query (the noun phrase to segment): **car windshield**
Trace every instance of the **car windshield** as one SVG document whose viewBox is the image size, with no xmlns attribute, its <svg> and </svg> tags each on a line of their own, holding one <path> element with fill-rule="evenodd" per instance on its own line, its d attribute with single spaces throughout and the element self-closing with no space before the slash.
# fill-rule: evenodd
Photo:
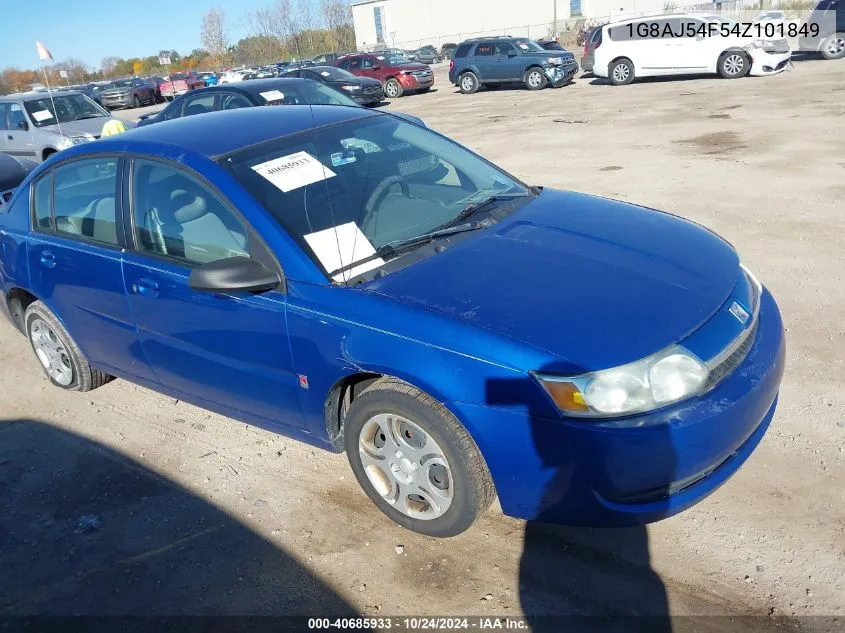
<svg viewBox="0 0 845 633">
<path fill-rule="evenodd" d="M 282 86 L 278 89 L 262 90 L 260 94 L 270 105 L 334 105 L 360 107 L 356 102 L 339 91 L 315 81 L 301 81 Z"/>
<path fill-rule="evenodd" d="M 371 115 L 264 143 L 235 153 L 220 160 L 259 203 L 263 205 L 325 272 L 331 273 L 372 256 L 376 250 L 461 222 L 470 205 L 480 205 L 495 196 L 524 197 L 531 195 L 528 189 L 510 176 L 455 143 L 427 129 L 390 115 Z M 342 283 L 373 268 L 371 261 L 364 269 L 354 268 L 331 278 Z"/>
<path fill-rule="evenodd" d="M 545 49 L 537 42 L 533 40 L 529 39 L 517 39 L 513 41 L 519 48 L 525 51 L 538 51 L 543 52 Z"/>
<path fill-rule="evenodd" d="M 333 80 L 339 80 L 348 79 L 356 76 L 351 73 L 341 68 L 329 67 L 323 67 L 318 69 L 314 69 L 314 72 L 318 72 L 323 78 Z"/>
<path fill-rule="evenodd" d="M 114 82 L 113 81 L 112 87 L 118 87 L 116 88 L 125 87 L 131 87 L 133 83 L 133 79 L 125 79 L 123 80 L 118 80 Z"/>
<path fill-rule="evenodd" d="M 32 99 L 24 102 L 24 106 L 35 127 L 41 127 L 91 118 L 111 116 L 87 96 L 80 94 L 75 95 L 53 95 L 52 99 L 47 95 L 37 99 Z"/>
<path fill-rule="evenodd" d="M 383 62 L 387 65 L 392 66 L 404 64 L 409 62 L 409 60 L 405 55 L 396 53 L 381 53 L 375 56 L 378 60 Z"/>
</svg>

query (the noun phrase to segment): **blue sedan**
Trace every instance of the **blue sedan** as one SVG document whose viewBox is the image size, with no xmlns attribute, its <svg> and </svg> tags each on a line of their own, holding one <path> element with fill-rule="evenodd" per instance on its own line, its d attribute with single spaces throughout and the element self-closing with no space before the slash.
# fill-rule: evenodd
<svg viewBox="0 0 845 633">
<path fill-rule="evenodd" d="M 581 194 L 529 186 L 440 134 L 391 114 L 338 105 L 234 110 L 164 122 L 66 150 L 34 170 L 0 214 L 0 307 L 29 341 L 47 377 L 58 388 L 85 392 L 117 377 L 331 451 L 346 452 L 356 478 L 375 505 L 397 523 L 426 535 L 451 536 L 467 530 L 497 495 L 505 514 L 573 525 L 618 526 L 661 520 L 705 498 L 736 472 L 762 439 L 773 417 L 784 366 L 784 331 L 776 302 L 727 242 L 700 226 L 663 212 Z"/>
</svg>

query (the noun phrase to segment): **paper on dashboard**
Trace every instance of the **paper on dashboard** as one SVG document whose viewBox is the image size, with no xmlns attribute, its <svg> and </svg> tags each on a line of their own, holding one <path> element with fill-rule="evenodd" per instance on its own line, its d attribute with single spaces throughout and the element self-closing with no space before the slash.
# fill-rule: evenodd
<svg viewBox="0 0 845 633">
<path fill-rule="evenodd" d="M 306 235 L 304 238 L 313 251 L 320 262 L 327 271 L 331 272 L 375 254 L 375 248 L 354 222 L 341 225 Z M 380 257 L 371 261 L 363 263 L 333 277 L 333 281 L 340 282 L 346 281 L 358 275 L 383 266 L 385 262 Z"/>
</svg>

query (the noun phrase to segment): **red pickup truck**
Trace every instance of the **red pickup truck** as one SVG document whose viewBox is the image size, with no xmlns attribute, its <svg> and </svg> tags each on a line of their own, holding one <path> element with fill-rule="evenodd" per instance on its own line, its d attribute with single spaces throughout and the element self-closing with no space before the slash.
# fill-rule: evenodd
<svg viewBox="0 0 845 633">
<path fill-rule="evenodd" d="M 175 97 L 198 88 L 205 87 L 205 81 L 194 71 L 172 73 L 160 86 L 160 90 L 162 97 L 169 101 L 173 100 Z"/>
</svg>

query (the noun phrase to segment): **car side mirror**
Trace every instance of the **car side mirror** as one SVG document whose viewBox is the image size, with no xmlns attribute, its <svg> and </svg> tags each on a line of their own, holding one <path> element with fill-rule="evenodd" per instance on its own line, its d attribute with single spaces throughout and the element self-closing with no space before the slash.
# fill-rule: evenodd
<svg viewBox="0 0 845 633">
<path fill-rule="evenodd" d="M 516 51 L 512 50 L 508 52 L 508 57 L 511 58 L 515 57 L 518 55 Z"/>
<path fill-rule="evenodd" d="M 246 257 L 233 257 L 204 264 L 194 268 L 189 277 L 188 282 L 189 287 L 200 292 L 229 292 L 260 293 L 274 290 L 280 286 L 281 280 L 277 273 L 269 270 L 259 263 Z"/>
<path fill-rule="evenodd" d="M 17 122 L 17 128 L 24 131 L 28 131 L 29 127 L 28 123 L 26 121 L 22 120 Z"/>
</svg>

